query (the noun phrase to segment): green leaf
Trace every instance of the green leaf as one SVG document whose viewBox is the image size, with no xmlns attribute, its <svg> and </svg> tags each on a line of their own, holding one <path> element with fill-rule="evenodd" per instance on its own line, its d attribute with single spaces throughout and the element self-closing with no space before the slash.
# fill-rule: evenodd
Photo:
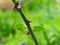
<svg viewBox="0 0 60 45">
<path fill-rule="evenodd" d="M 25 25 L 20 23 L 16 23 L 14 27 L 16 31 L 17 30 L 21 30 L 24 31 L 26 29 Z"/>
<path fill-rule="evenodd" d="M 34 26 L 33 29 L 35 32 L 43 31 L 44 28 L 41 26 Z"/>
</svg>

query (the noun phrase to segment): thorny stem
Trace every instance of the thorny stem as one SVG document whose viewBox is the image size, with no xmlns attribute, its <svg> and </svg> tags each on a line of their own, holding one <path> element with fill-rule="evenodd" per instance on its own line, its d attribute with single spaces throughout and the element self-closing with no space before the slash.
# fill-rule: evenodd
<svg viewBox="0 0 60 45">
<path fill-rule="evenodd" d="M 35 43 L 35 45 L 39 45 L 37 39 L 36 38 L 30 25 L 27 18 L 26 19 L 24 12 L 23 14 L 22 8 L 18 9 L 17 6 L 18 6 L 16 2 L 14 1 L 16 0 L 13 0 L 13 1 L 15 5 L 16 10 L 19 12 L 25 23 L 33 39 Z"/>
</svg>

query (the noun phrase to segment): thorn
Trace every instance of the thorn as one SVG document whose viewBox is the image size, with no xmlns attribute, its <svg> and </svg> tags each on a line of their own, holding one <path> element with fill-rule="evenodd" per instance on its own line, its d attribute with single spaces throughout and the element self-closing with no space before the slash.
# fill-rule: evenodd
<svg viewBox="0 0 60 45">
<path fill-rule="evenodd" d="M 24 8 L 24 5 L 18 5 L 17 7 L 18 9 L 23 8 Z"/>
<path fill-rule="evenodd" d="M 26 35 L 29 35 L 31 33 L 28 31 L 27 30 Z"/>
<path fill-rule="evenodd" d="M 28 22 L 30 25 L 32 21 L 28 20 Z"/>
</svg>

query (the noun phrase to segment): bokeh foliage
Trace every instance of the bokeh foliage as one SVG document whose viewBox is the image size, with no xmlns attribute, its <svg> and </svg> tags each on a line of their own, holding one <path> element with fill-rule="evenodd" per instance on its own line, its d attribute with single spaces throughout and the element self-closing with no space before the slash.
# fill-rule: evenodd
<svg viewBox="0 0 60 45">
<path fill-rule="evenodd" d="M 60 6 L 58 2 L 55 1 L 57 0 L 32 0 L 34 1 L 28 0 L 30 1 L 27 0 L 22 4 L 26 7 L 23 9 L 23 13 L 24 12 L 26 17 L 30 20 L 32 21 L 31 24 L 31 26 L 38 41 L 40 45 L 60 45 L 60 7 L 59 9 Z M 9 10 L 0 10 L 0 38 L 4 40 L 6 40 L 2 42 L 4 44 L 0 44 L 2 45 L 5 44 L 4 42 L 5 42 L 7 43 L 6 44 L 7 45 L 17 45 L 21 44 L 25 42 L 29 45 L 35 45 L 32 39 L 30 34 L 26 35 L 26 34 L 28 31 L 28 30 L 22 18 L 17 11 Z"/>
</svg>

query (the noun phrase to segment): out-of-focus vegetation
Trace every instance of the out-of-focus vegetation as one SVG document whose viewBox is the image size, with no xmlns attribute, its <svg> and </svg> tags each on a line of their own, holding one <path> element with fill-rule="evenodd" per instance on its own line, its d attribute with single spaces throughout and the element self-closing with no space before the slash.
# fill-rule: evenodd
<svg viewBox="0 0 60 45">
<path fill-rule="evenodd" d="M 30 1 L 27 0 L 22 4 L 26 7 L 23 9 L 23 13 L 24 12 L 26 17 L 30 20 L 32 21 L 31 24 L 31 26 L 38 41 L 40 45 L 60 45 L 60 5 L 59 0 L 34 0 L 32 1 L 28 0 Z M 31 36 L 29 35 L 31 34 L 27 35 L 26 34 L 28 31 L 28 29 L 27 29 L 25 24 L 22 18 L 17 11 L 9 10 L 0 10 L 0 45 L 17 45 L 21 44 L 25 42 L 28 43 L 25 45 L 35 45 L 33 41 Z"/>
</svg>

